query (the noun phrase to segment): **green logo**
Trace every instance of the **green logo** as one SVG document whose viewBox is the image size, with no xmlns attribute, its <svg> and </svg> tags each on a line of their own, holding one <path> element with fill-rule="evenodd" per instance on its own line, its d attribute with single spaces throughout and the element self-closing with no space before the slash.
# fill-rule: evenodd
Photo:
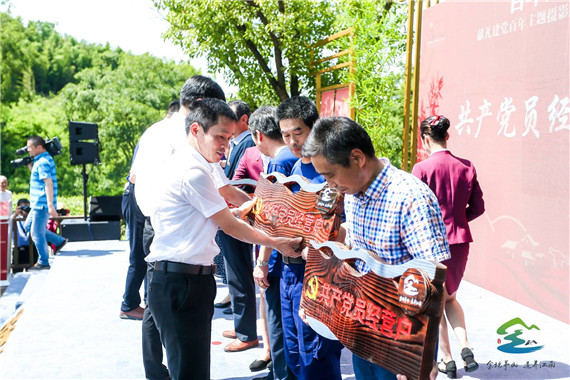
<svg viewBox="0 0 570 380">
<path fill-rule="evenodd" d="M 499 336 L 498 342 L 499 346 L 497 348 L 501 351 L 506 353 L 521 354 L 530 353 L 542 349 L 544 345 L 538 345 L 537 341 L 528 337 L 528 335 L 532 335 L 533 331 L 531 330 L 536 330 L 540 331 L 540 328 L 533 324 L 529 327 L 523 320 L 517 317 L 505 323 L 497 329 L 497 333 L 503 336 L 503 342 Z"/>
</svg>

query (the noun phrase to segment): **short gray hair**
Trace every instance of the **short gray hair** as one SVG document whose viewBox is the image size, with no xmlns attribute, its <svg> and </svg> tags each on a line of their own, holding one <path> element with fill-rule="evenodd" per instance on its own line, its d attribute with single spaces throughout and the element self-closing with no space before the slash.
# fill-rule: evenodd
<svg viewBox="0 0 570 380">
<path fill-rule="evenodd" d="M 351 119 L 346 117 L 326 117 L 318 120 L 313 127 L 303 147 L 302 153 L 304 157 L 313 157 L 318 155 L 322 156 L 330 163 L 348 167 L 350 154 L 353 149 L 359 149 L 367 156 L 372 158 L 375 157 L 375 151 L 370 137 L 363 127 Z"/>
</svg>

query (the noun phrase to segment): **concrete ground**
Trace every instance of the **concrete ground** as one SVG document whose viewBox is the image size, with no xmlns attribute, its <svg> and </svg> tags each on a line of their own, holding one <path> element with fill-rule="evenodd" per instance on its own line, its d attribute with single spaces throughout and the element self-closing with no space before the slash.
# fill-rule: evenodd
<svg viewBox="0 0 570 380">
<path fill-rule="evenodd" d="M 0 325 L 9 319 L 17 309 L 23 311 L 0 356 L 0 379 L 144 379 L 141 355 L 141 321 L 120 320 L 119 312 L 128 262 L 128 243 L 124 241 L 70 242 L 57 257 L 52 258 L 52 270 L 27 273 L 16 275 L 0 300 Z M 479 370 L 466 374 L 458 359 L 458 377 L 468 379 L 570 379 L 570 332 L 569 325 L 537 312 L 464 281 L 458 294 L 465 311 L 470 342 L 480 366 Z M 238 353 L 224 353 L 223 346 L 231 341 L 221 336 L 222 331 L 233 328 L 232 318 L 216 308 L 212 332 L 211 379 L 250 379 L 265 375 L 267 371 L 252 373 L 247 366 L 262 353 L 261 347 Z M 524 331 L 520 338 L 529 342 L 528 347 L 544 347 L 529 354 L 506 353 L 497 349 L 505 339 L 496 332 L 500 326 L 517 317 L 529 325 L 535 324 L 539 329 Z M 343 379 L 355 379 L 350 354 L 345 348 L 342 358 Z M 227 287 L 218 282 L 218 301 L 227 294 Z M 459 348 L 452 336 L 453 351 L 459 360 Z M 443 373 L 437 379 L 447 379 Z"/>
</svg>

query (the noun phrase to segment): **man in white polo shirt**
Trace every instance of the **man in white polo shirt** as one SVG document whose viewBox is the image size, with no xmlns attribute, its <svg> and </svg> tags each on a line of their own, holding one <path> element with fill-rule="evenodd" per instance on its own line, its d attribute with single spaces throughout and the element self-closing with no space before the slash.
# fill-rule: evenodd
<svg viewBox="0 0 570 380">
<path fill-rule="evenodd" d="M 214 98 L 226 101 L 225 95 L 221 87 L 210 78 L 200 75 L 195 75 L 188 79 L 184 84 L 180 92 L 180 110 L 169 118 L 156 123 L 145 131 L 138 143 L 138 150 L 130 172 L 130 180 L 135 183 L 136 201 L 141 211 L 146 218 L 143 234 L 143 247 L 145 256 L 149 254 L 154 233 L 150 220 L 150 216 L 160 193 L 160 187 L 163 182 L 162 177 L 167 170 L 178 147 L 186 145 L 185 118 L 190 111 L 189 106 L 193 101 L 208 98 Z M 160 336 L 148 307 L 144 311 L 142 326 L 142 340 L 143 362 L 145 370 L 145 377 L 151 379 L 163 379 L 168 378 L 168 369 L 163 364 L 163 351 Z M 250 199 L 248 195 L 230 184 L 218 162 L 210 164 L 214 167 L 214 180 L 219 191 L 226 201 L 238 206 Z M 148 265 L 146 285 L 150 283 L 154 269 L 152 261 Z"/>
<path fill-rule="evenodd" d="M 151 219 L 155 234 L 146 262 L 154 262 L 154 272 L 149 288 L 149 307 L 160 333 L 161 340 L 166 349 L 169 374 L 172 379 L 210 379 L 210 346 L 211 324 L 216 286 L 213 276 L 215 269 L 213 258 L 219 251 L 214 239 L 218 226 L 228 234 L 246 242 L 274 247 L 286 255 L 299 256 L 293 249 L 302 239 L 272 238 L 234 217 L 212 179 L 213 163 L 217 162 L 225 155 L 237 119 L 234 113 L 225 102 L 215 99 L 206 99 L 192 102 L 186 121 L 187 144 L 177 149 L 163 178 Z"/>
</svg>

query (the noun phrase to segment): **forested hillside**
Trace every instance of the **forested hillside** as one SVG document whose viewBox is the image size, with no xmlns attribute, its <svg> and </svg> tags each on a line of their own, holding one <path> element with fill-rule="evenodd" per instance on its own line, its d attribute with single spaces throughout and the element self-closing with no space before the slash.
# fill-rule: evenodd
<svg viewBox="0 0 570 380">
<path fill-rule="evenodd" d="M 20 18 L 7 13 L 1 13 L 1 103 L 0 107 L 1 139 L 1 173 L 8 177 L 11 191 L 28 192 L 29 172 L 26 167 L 12 168 L 10 161 L 16 159 L 14 151 L 26 144 L 26 137 L 33 134 L 51 138 L 57 136 L 63 144 L 63 153 L 55 157 L 58 170 L 59 192 L 63 195 L 82 195 L 81 166 L 70 166 L 68 124 L 70 120 L 97 123 L 99 127 L 100 153 L 101 165 L 87 165 L 90 173 L 88 195 L 117 195 L 121 193 L 129 168 L 136 142 L 146 128 L 163 117 L 169 103 L 179 95 L 179 91 L 186 79 L 199 72 L 188 64 L 164 60 L 148 55 L 134 55 L 123 50 L 77 40 L 70 36 L 58 34 L 54 24 L 43 22 L 30 22 L 25 26 Z"/>
</svg>

